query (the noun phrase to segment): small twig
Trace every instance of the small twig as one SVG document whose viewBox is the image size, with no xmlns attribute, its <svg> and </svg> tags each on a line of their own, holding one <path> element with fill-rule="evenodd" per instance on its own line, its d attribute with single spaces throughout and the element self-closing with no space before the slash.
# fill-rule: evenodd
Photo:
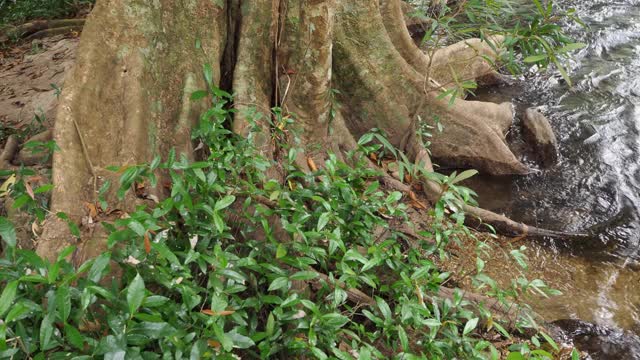
<svg viewBox="0 0 640 360">
<path fill-rule="evenodd" d="M 338 280 L 334 280 L 332 283 L 327 275 L 317 271 L 313 268 L 309 268 L 309 270 L 317 273 L 320 279 L 324 280 L 329 286 L 336 286 L 341 289 L 345 290 L 347 294 L 347 298 L 353 302 L 359 305 L 363 304 L 371 306 L 376 306 L 376 301 L 372 298 L 360 290 L 353 288 L 348 288 L 346 284 Z"/>
<path fill-rule="evenodd" d="M 87 147 L 83 137 L 79 126 L 75 118 L 72 117 L 72 120 L 79 138 L 85 159 L 88 165 L 93 178 L 93 193 L 94 201 L 96 200 L 97 188 L 97 174 L 93 165 L 91 161 Z"/>
</svg>

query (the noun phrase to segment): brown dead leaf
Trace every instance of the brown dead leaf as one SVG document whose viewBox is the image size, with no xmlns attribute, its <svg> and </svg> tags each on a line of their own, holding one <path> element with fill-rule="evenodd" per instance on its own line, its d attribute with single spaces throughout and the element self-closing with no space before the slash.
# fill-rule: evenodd
<svg viewBox="0 0 640 360">
<path fill-rule="evenodd" d="M 146 231 L 144 234 L 144 243 L 145 251 L 148 255 L 151 251 L 151 244 L 149 235 L 149 231 Z"/>
<path fill-rule="evenodd" d="M 25 184 L 25 188 L 28 194 L 31 198 L 31 199 L 35 200 L 35 196 L 32 188 L 30 184 L 29 185 L 29 181 L 25 181 L 24 184 Z"/>
<path fill-rule="evenodd" d="M 40 228 L 37 222 L 33 222 L 31 225 L 31 229 L 34 236 L 38 237 L 40 232 Z"/>
<path fill-rule="evenodd" d="M 413 191 L 409 191 L 408 194 L 411 201 L 412 206 L 413 206 L 418 209 L 423 210 L 427 209 L 427 206 L 423 203 L 420 201 L 419 201 L 417 197 Z"/>
<path fill-rule="evenodd" d="M 202 310 L 201 313 L 212 316 L 227 316 L 232 314 L 236 312 L 232 310 L 225 310 L 218 312 L 213 311 L 209 309 L 204 309 L 206 310 Z"/>
<path fill-rule="evenodd" d="M 96 219 L 98 214 L 98 212 L 96 207 L 94 204 L 86 202 L 84 202 L 84 205 L 88 212 L 91 219 Z"/>
<path fill-rule="evenodd" d="M 36 175 L 28 177 L 28 182 L 34 183 L 38 183 L 44 180 L 42 176 L 38 175 Z"/>
<path fill-rule="evenodd" d="M 369 153 L 369 158 L 374 161 L 378 161 L 378 155 L 375 154 L 377 153 L 371 153 L 370 155 Z"/>
<path fill-rule="evenodd" d="M 217 349 L 218 349 L 222 346 L 221 345 L 218 341 L 209 339 L 211 340 L 207 340 L 207 344 L 211 347 Z"/>
<path fill-rule="evenodd" d="M 314 161 L 311 157 L 307 157 L 307 163 L 310 169 L 314 172 L 316 172 L 318 169 Z"/>
<path fill-rule="evenodd" d="M 78 329 L 82 332 L 92 332 L 100 330 L 101 326 L 100 322 L 96 320 L 96 321 L 83 320 L 79 325 Z"/>
</svg>

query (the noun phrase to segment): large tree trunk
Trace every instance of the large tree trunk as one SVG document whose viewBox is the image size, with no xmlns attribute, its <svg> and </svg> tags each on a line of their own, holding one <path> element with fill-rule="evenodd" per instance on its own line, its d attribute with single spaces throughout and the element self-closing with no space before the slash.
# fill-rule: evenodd
<svg viewBox="0 0 640 360">
<path fill-rule="evenodd" d="M 205 88 L 203 64 L 212 65 L 214 83 L 235 93 L 235 107 L 239 109 L 232 129 L 245 136 L 249 130 L 251 113 L 262 113 L 256 123 L 262 130 L 257 142 L 262 154 L 275 160 L 277 145 L 272 141 L 269 109 L 278 105 L 295 119 L 308 153 L 318 163 L 330 151 L 340 156 L 355 147 L 354 138 L 375 127 L 384 130 L 394 145 L 408 151 L 418 161 L 431 164 L 419 138 L 413 135 L 417 117 L 432 123 L 436 117 L 444 126 L 444 132 L 435 134 L 431 150 L 436 161 L 444 165 L 475 168 L 490 174 L 522 174 L 528 172 L 507 147 L 504 134 L 512 123 L 512 105 L 458 100 L 450 106 L 448 99 L 437 99 L 437 95 L 454 81 L 491 77 L 496 72 L 484 61 L 485 57 L 496 58 L 498 54 L 485 42 L 471 40 L 426 54 L 417 48 L 408 36 L 399 0 L 216 0 L 158 0 L 154 1 L 98 0 L 83 32 L 75 69 L 65 83 L 55 129 L 55 139 L 61 150 L 54 155 L 52 213 L 65 212 L 78 223 L 86 214 L 86 203 L 95 203 L 98 190 L 105 181 L 117 182 L 115 175 L 105 170 L 108 165 L 130 165 L 149 161 L 155 153 L 165 154 L 171 147 L 190 157 L 194 154 L 189 131 L 203 109 L 203 103 L 190 101 L 192 91 Z M 71 242 L 65 223 L 51 216 L 38 246 L 39 253 L 50 258 Z M 100 250 L 100 230 L 81 242 L 81 252 L 87 257 Z M 133 208 L 138 199 L 128 198 L 119 202 L 111 192 L 107 198 L 112 205 L 126 211 Z M 340 90 L 337 109 L 330 95 L 333 88 Z"/>
</svg>

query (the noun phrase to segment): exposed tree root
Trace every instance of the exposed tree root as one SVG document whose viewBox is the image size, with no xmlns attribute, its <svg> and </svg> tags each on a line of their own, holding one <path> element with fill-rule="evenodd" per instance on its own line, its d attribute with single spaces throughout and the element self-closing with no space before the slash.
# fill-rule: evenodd
<svg viewBox="0 0 640 360">
<path fill-rule="evenodd" d="M 17 137 L 14 135 L 10 135 L 7 139 L 3 150 L 0 154 L 0 169 L 3 170 L 9 169 L 14 158 L 18 150 L 19 144 Z"/>
<path fill-rule="evenodd" d="M 460 290 L 463 299 L 472 304 L 472 308 L 480 317 L 480 313 L 477 309 L 481 307 L 491 312 L 495 317 L 503 322 L 506 329 L 513 332 L 518 330 L 517 326 L 518 322 L 522 320 L 525 313 L 536 319 L 542 319 L 539 315 L 526 311 L 516 304 L 505 304 L 496 299 L 468 291 Z M 312 285 L 317 286 L 321 286 L 319 282 L 324 281 L 332 288 L 338 287 L 346 292 L 348 300 L 359 306 L 363 305 L 373 307 L 378 303 L 370 296 L 358 289 L 353 288 L 349 288 L 342 282 L 337 280 L 331 281 L 327 275 L 317 271 L 310 269 L 318 274 L 318 279 L 311 281 Z M 442 286 L 438 290 L 437 296 L 441 299 L 447 299 L 453 302 L 455 298 L 454 294 L 456 290 Z M 487 325 L 485 318 L 482 322 Z"/>
<path fill-rule="evenodd" d="M 339 288 L 345 290 L 348 299 L 357 305 L 362 305 L 375 306 L 376 304 L 375 300 L 361 291 L 357 289 L 353 288 L 349 288 L 342 282 L 337 280 L 331 281 L 327 275 L 311 269 L 309 270 L 314 271 L 318 274 L 319 279 L 325 282 L 329 285 L 333 287 L 337 286 Z M 319 280 L 315 280 L 316 286 L 320 285 Z"/>
<path fill-rule="evenodd" d="M 16 39 L 32 40 L 54 35 L 65 33 L 72 31 L 81 31 L 85 23 L 85 19 L 61 19 L 57 20 L 37 20 L 14 27 L 10 27 L 3 32 L 5 33 L 0 35 L 0 43 Z"/>
<path fill-rule="evenodd" d="M 590 235 L 583 233 L 573 233 L 550 230 L 531 226 L 513 220 L 503 215 L 475 206 L 464 204 L 462 210 L 467 216 L 465 218 L 465 224 L 479 231 L 490 231 L 489 225 L 499 234 L 511 237 L 517 237 L 571 239 L 579 239 L 588 237 Z M 401 141 L 401 150 L 403 149 L 410 160 L 414 162 L 415 166 L 420 167 L 429 172 L 434 172 L 433 164 L 427 150 L 422 141 L 415 132 L 408 132 L 406 137 Z M 435 203 L 439 200 L 445 190 L 438 184 L 433 181 L 426 179 L 421 179 L 422 187 L 425 195 L 430 202 Z M 410 186 L 386 174 L 379 177 L 378 180 L 390 188 L 401 192 L 407 194 L 413 191 Z"/>
<path fill-rule="evenodd" d="M 494 65 L 487 60 L 494 62 L 500 57 L 502 37 L 494 37 L 485 41 L 478 39 L 468 39 L 444 48 L 433 48 L 426 54 L 417 46 L 408 32 L 404 14 L 406 10 L 402 7 L 401 2 L 396 0 L 380 0 L 380 10 L 386 29 L 391 41 L 402 57 L 419 73 L 437 82 L 438 86 L 427 84 L 427 91 L 438 90 L 442 87 L 450 87 L 467 80 L 486 79 L 483 81 L 491 83 L 490 78 L 500 78 Z"/>
<path fill-rule="evenodd" d="M 14 160 L 14 163 L 25 166 L 32 166 L 44 163 L 46 157 L 50 158 L 49 154 L 45 151 L 37 152 L 33 151 L 33 149 L 23 147 L 18 153 Z M 33 136 L 25 141 L 25 144 L 32 142 L 47 142 L 52 140 L 53 134 L 51 130 L 47 130 L 43 132 Z M 49 163 L 44 165 L 50 165 Z"/>
<path fill-rule="evenodd" d="M 82 30 L 83 26 L 71 26 L 67 27 L 61 27 L 42 30 L 35 33 L 24 38 L 25 41 L 31 41 L 36 39 L 40 39 L 53 36 L 60 35 L 68 34 L 74 32 L 78 33 Z"/>
<path fill-rule="evenodd" d="M 411 37 L 412 38 L 418 41 L 422 39 L 432 24 L 432 20 L 424 14 L 420 14 L 418 9 L 413 6 L 405 1 L 402 1 L 401 4 L 405 22 L 407 26 L 407 29 Z"/>
</svg>

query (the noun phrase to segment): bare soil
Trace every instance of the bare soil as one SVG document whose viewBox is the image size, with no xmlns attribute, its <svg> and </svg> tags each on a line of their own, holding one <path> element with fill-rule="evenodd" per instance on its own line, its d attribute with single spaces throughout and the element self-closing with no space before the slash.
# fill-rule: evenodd
<svg viewBox="0 0 640 360">
<path fill-rule="evenodd" d="M 75 53 L 79 40 L 76 34 L 56 36 L 18 45 L 14 47 L 0 50 L 0 125 L 2 141 L 11 133 L 16 133 L 27 137 L 35 134 L 30 132 L 49 129 L 53 126 L 57 105 L 57 88 L 63 89 L 65 75 L 72 66 L 75 60 Z"/>
</svg>

